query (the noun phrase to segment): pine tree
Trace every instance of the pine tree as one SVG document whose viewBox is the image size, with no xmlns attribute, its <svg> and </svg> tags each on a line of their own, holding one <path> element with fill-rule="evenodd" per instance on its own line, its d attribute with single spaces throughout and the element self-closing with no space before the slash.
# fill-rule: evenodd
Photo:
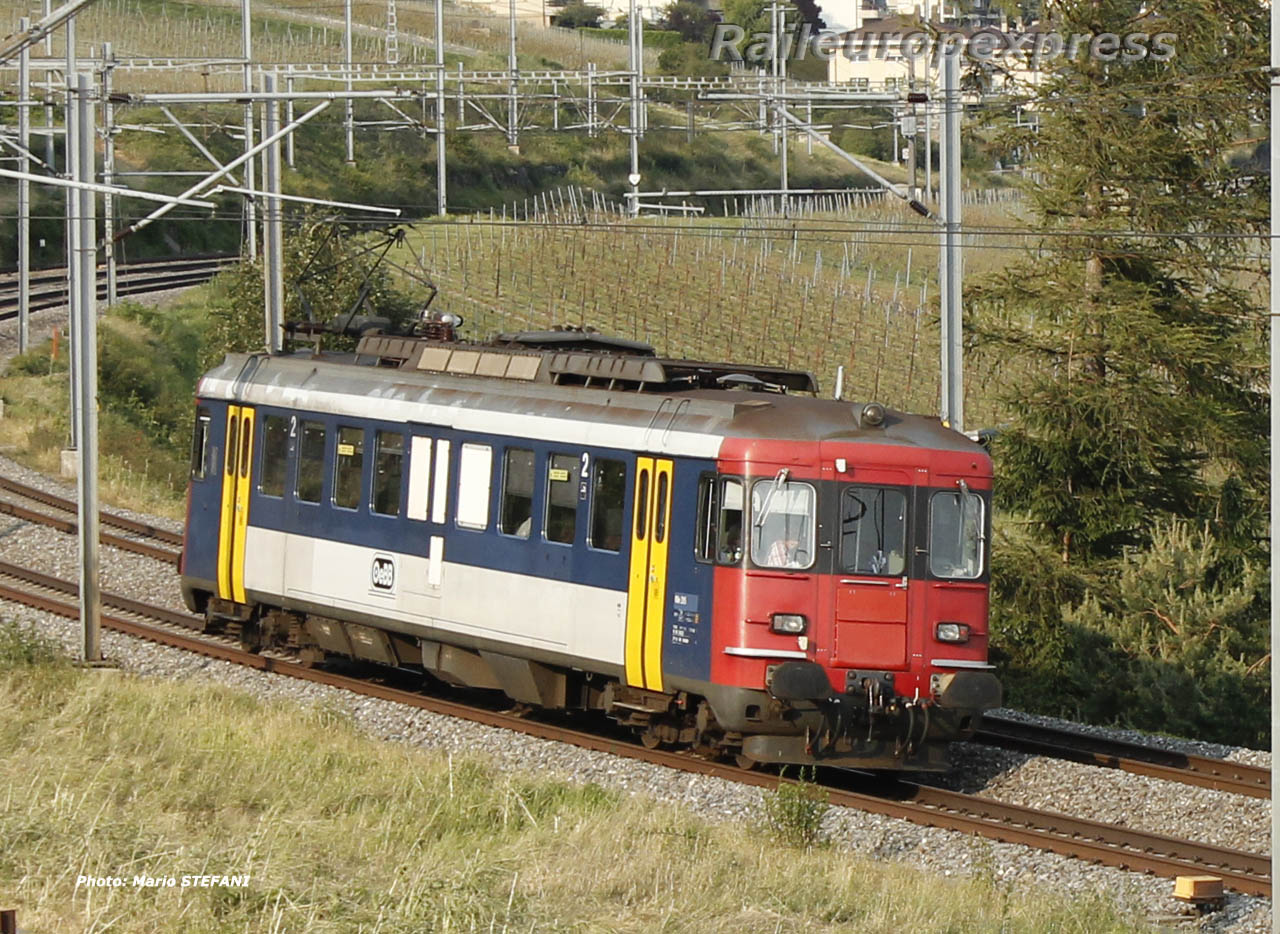
<svg viewBox="0 0 1280 934">
<path fill-rule="evenodd" d="M 1207 518 L 1236 538 L 1253 540 L 1267 478 L 1262 267 L 1257 255 L 1267 223 L 1268 182 L 1245 157 L 1266 111 L 1266 8 L 1255 0 L 1068 0 L 1052 5 L 1052 26 L 1061 34 L 1174 33 L 1175 55 L 1167 61 L 1105 62 L 1087 56 L 1057 58 L 1031 102 L 1039 131 L 1010 130 L 1002 142 L 1032 152 L 1036 183 L 1027 188 L 1035 224 L 1043 233 L 1025 259 L 969 292 L 971 350 L 1000 361 L 1007 428 L 996 444 L 1002 500 L 1036 519 L 1065 562 L 1112 557 L 1127 545 L 1144 545 L 1155 516 Z M 1241 536 L 1242 521 L 1255 526 Z"/>
</svg>

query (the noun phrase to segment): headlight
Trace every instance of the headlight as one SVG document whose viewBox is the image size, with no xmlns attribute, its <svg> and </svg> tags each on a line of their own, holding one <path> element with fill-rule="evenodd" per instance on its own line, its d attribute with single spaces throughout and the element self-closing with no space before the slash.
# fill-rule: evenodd
<svg viewBox="0 0 1280 934">
<path fill-rule="evenodd" d="M 807 620 L 805 616 L 798 614 L 772 614 L 770 627 L 773 632 L 798 635 L 805 633 L 807 626 Z"/>
<path fill-rule="evenodd" d="M 951 643 L 964 643 L 969 640 L 970 628 L 967 624 L 952 622 L 939 622 L 936 627 L 935 633 L 937 641 Z"/>
</svg>

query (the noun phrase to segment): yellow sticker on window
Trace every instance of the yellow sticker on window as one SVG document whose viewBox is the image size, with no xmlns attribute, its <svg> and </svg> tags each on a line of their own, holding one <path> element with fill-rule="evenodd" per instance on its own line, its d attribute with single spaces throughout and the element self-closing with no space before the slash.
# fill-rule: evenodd
<svg viewBox="0 0 1280 934">
<path fill-rule="evenodd" d="M 567 469 L 559 468 L 551 468 L 549 471 L 549 477 L 552 482 L 564 482 L 569 480 L 569 472 Z"/>
<path fill-rule="evenodd" d="M 341 456 L 353 456 L 355 452 L 355 447 L 353 444 L 345 443 L 339 443 L 337 447 L 337 453 Z"/>
</svg>

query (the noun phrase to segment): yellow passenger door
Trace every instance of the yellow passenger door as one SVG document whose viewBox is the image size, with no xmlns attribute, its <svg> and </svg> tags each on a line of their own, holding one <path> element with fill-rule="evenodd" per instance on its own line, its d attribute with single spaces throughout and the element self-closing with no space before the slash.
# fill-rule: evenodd
<svg viewBox="0 0 1280 934">
<path fill-rule="evenodd" d="M 625 652 L 626 681 L 628 685 L 658 691 L 663 690 L 662 661 L 673 471 L 673 462 L 668 459 L 638 457 L 637 461 L 634 496 Z"/>
<path fill-rule="evenodd" d="M 255 416 L 252 406 L 228 406 L 226 442 L 224 456 L 218 556 L 218 597 L 241 603 L 246 603 L 244 583 L 245 545 L 249 507 Z"/>
</svg>

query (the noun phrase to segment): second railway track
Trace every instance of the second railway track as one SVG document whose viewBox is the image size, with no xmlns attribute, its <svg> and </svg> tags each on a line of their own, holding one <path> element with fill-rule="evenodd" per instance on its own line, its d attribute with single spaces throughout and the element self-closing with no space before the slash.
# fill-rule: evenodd
<svg viewBox="0 0 1280 934">
<path fill-rule="evenodd" d="M 1022 752 L 1118 769 L 1135 774 L 1259 798 L 1271 798 L 1271 769 L 1223 759 L 1181 753 L 1144 744 L 1121 741 L 1068 729 L 1058 728 L 987 715 L 973 738 L 976 742 Z"/>
<path fill-rule="evenodd" d="M 0 476 L 0 515 L 9 515 L 21 520 L 49 526 L 67 533 L 74 533 L 77 528 L 77 505 L 75 501 Z M 100 521 L 104 527 L 116 529 L 133 537 L 102 530 L 99 540 L 104 544 L 173 564 L 176 568 L 179 562 L 182 538 L 180 534 L 104 510 L 100 514 Z"/>
<path fill-rule="evenodd" d="M 201 284 L 240 258 L 233 255 L 219 255 L 123 264 L 118 267 L 117 291 L 119 295 L 141 294 Z M 30 311 L 34 311 L 63 306 L 67 303 L 67 289 L 64 269 L 32 271 L 28 295 Z M 18 286 L 11 273 L 0 276 L 0 321 L 17 318 L 19 306 Z M 98 299 L 106 299 L 105 270 L 99 270 Z"/>
<path fill-rule="evenodd" d="M 1222 878 L 1227 886 L 1245 894 L 1270 896 L 1269 858 L 1262 855 L 1105 824 L 892 779 L 865 776 L 836 770 L 822 776 L 832 804 L 1045 850 L 1102 864 L 1167 877 L 1191 873 L 1212 873 Z M 281 657 L 245 652 L 230 639 L 197 633 L 199 618 L 154 607 L 110 594 L 104 594 L 103 626 L 148 640 L 239 664 L 559 742 L 760 787 L 775 787 L 782 779 L 771 773 L 752 771 L 682 753 L 655 750 L 607 736 L 473 706 L 308 667 Z M 0 563 L 0 597 L 69 618 L 77 618 L 76 585 L 27 568 Z"/>
</svg>

